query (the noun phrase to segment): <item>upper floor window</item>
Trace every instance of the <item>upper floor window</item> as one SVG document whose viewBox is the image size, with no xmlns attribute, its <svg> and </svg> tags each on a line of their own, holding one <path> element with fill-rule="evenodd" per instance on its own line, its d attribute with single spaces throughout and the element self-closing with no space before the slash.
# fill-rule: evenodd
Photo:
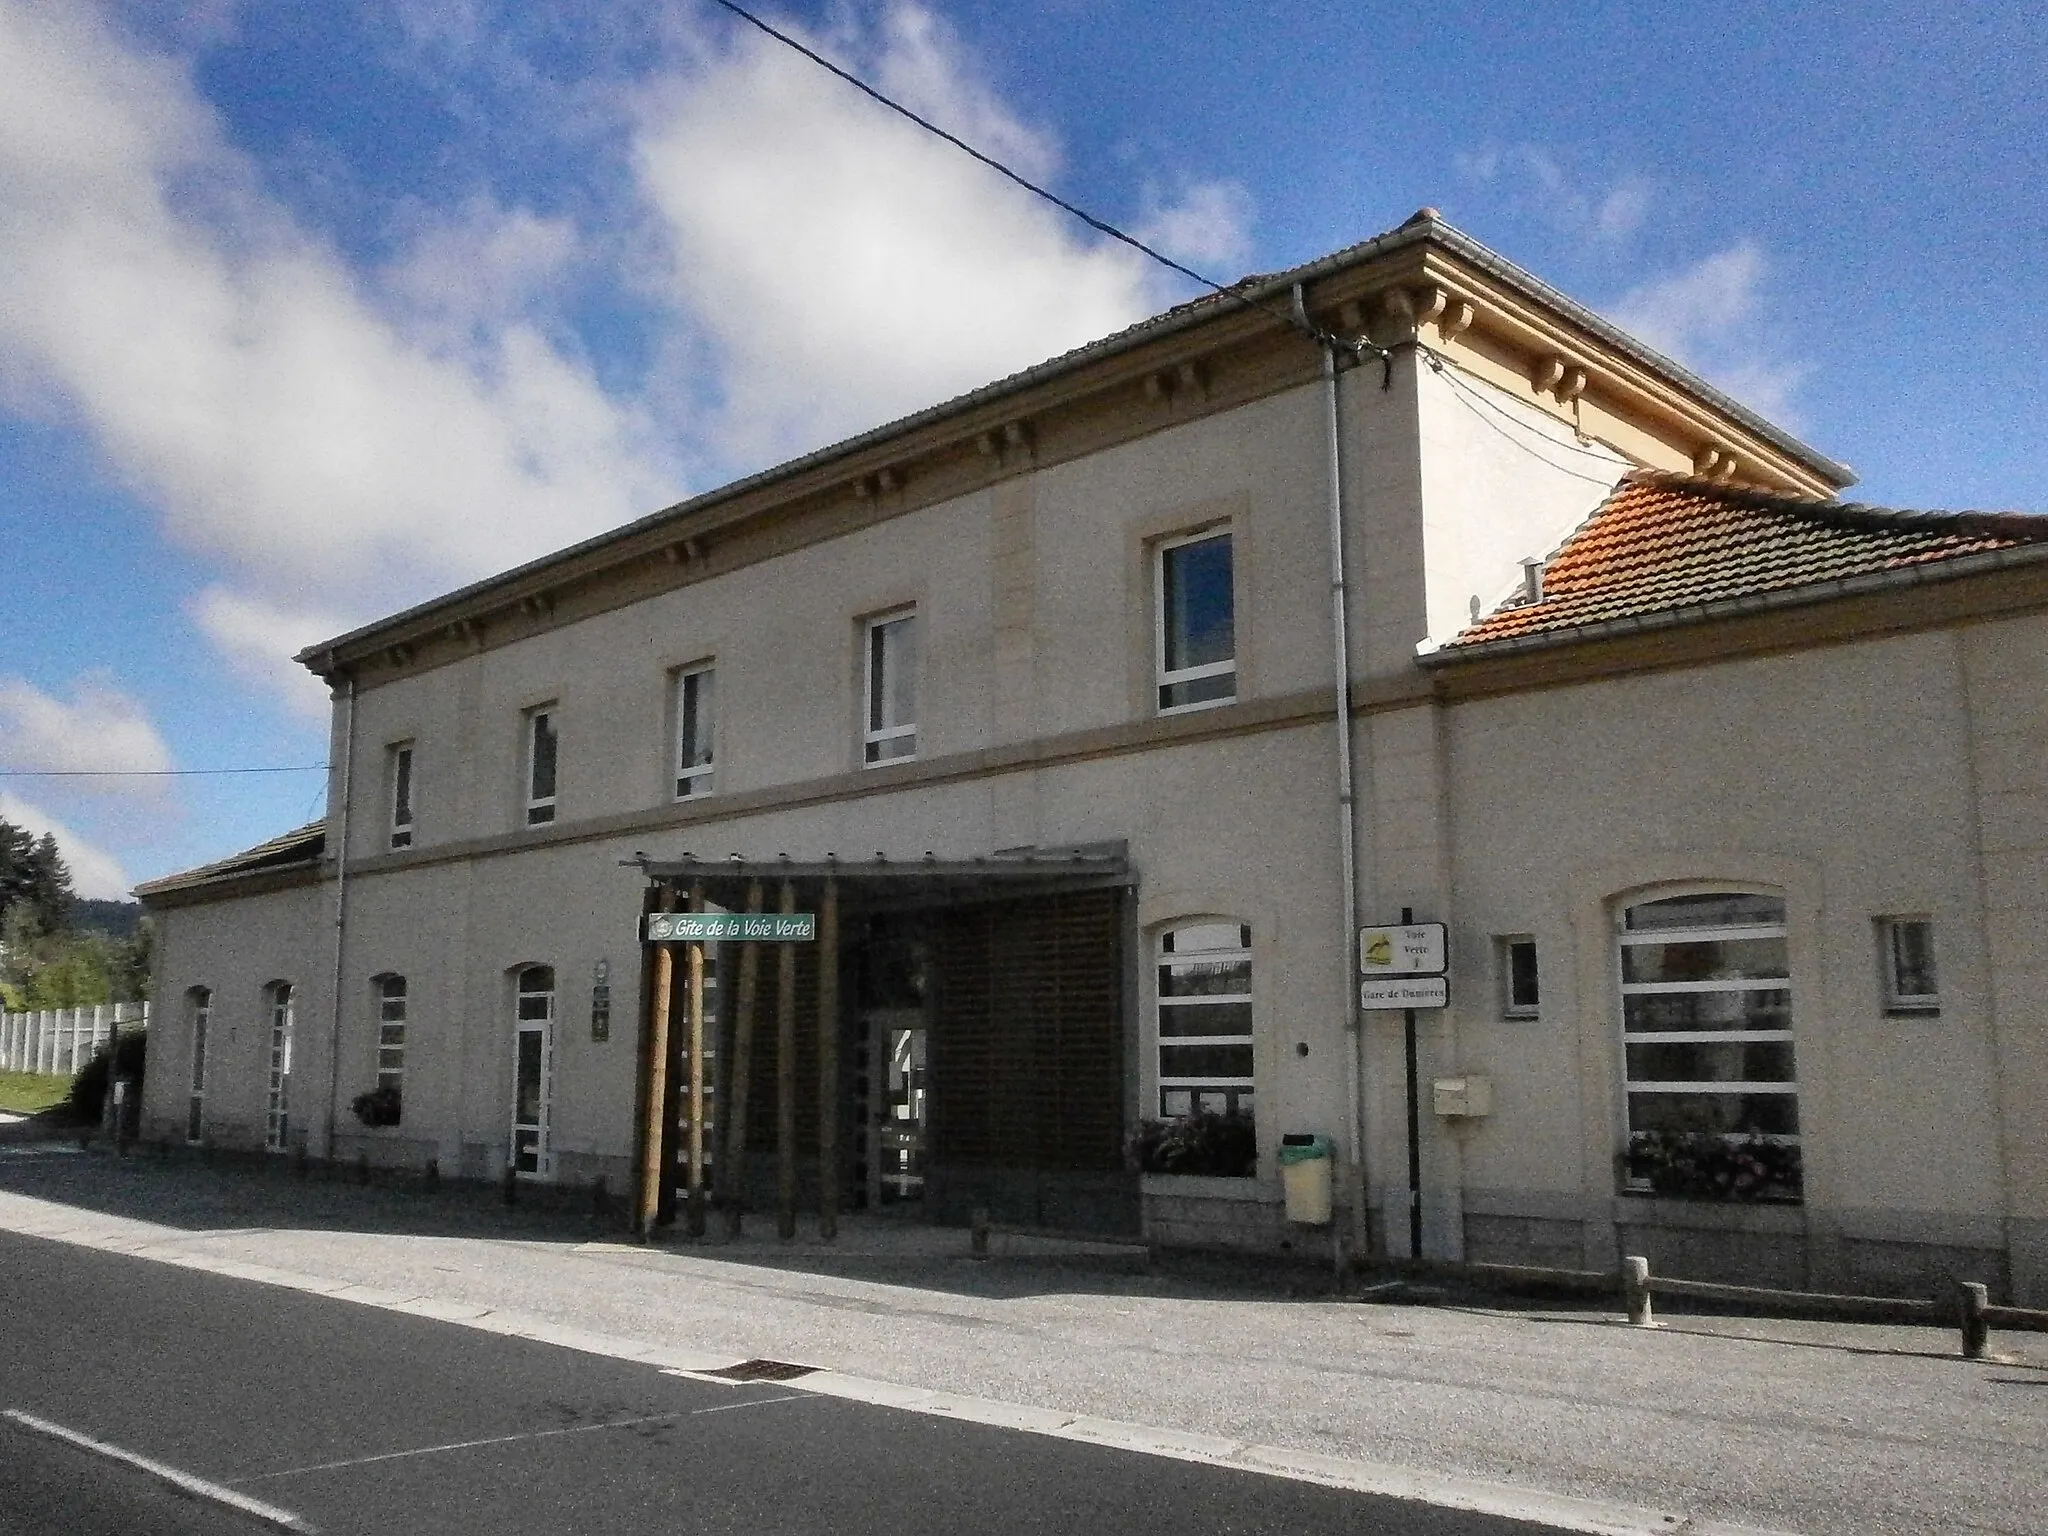
<svg viewBox="0 0 2048 1536">
<path fill-rule="evenodd" d="M 1939 1012 L 1940 1004 L 1931 919 L 1924 915 L 1881 918 L 1879 925 L 1885 1008 L 1892 1012 Z"/>
<path fill-rule="evenodd" d="M 1802 1189 L 1799 1110 L 1794 1057 L 1786 909 L 1782 899 L 1754 893 L 1719 892 L 1651 900 L 1627 907 L 1618 939 L 1629 1140 L 1626 1159 L 1630 1186 L 1659 1194 L 1701 1198 L 1798 1198 Z"/>
<path fill-rule="evenodd" d="M 388 749 L 388 780 L 390 788 L 390 819 L 389 846 L 394 849 L 410 847 L 413 837 L 413 772 L 414 752 L 413 743 L 398 743 Z"/>
<path fill-rule="evenodd" d="M 529 711 L 525 718 L 524 742 L 526 795 L 525 802 L 525 820 L 528 825 L 544 824 L 555 820 L 558 744 L 556 706 L 551 704 Z"/>
<path fill-rule="evenodd" d="M 712 665 L 706 663 L 681 669 L 675 676 L 674 717 L 675 723 L 674 796 L 678 799 L 707 793 L 713 788 L 715 716 L 715 674 Z"/>
<path fill-rule="evenodd" d="M 1156 676 L 1158 707 L 1164 713 L 1223 703 L 1236 698 L 1236 669 L 1232 535 L 1226 527 L 1164 541 L 1156 546 L 1154 584 L 1157 609 Z"/>
<path fill-rule="evenodd" d="M 868 620 L 865 633 L 864 764 L 873 765 L 915 757 L 917 744 L 916 676 L 917 668 L 917 618 L 914 611 L 904 611 Z"/>
</svg>

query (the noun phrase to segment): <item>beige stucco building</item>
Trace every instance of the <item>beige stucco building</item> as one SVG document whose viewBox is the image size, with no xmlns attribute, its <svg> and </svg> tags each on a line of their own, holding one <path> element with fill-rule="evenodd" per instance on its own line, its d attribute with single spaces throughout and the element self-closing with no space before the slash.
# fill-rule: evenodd
<svg viewBox="0 0 2048 1536">
<path fill-rule="evenodd" d="M 749 1104 L 746 1138 L 772 1188 L 778 1136 L 778 1022 L 788 997 L 803 1197 L 879 1206 L 1275 1249 L 1328 1241 L 1284 1219 L 1278 1153 L 1285 1133 L 1320 1133 L 1335 1146 L 1338 1236 L 1399 1254 L 1410 1246 L 1409 1074 L 1404 1012 L 1360 1007 L 1358 924 L 1445 924 L 1448 1004 L 1416 1013 L 1414 1146 L 1421 1249 L 1437 1257 L 1609 1266 L 1626 1249 L 1672 1271 L 1832 1289 L 1918 1290 L 1951 1273 L 2037 1305 L 2048 1300 L 2048 711 L 2048 531 L 2034 519 L 1877 512 L 1832 501 L 1850 474 L 1425 212 L 1384 237 L 1179 310 L 998 384 L 319 646 L 301 658 L 334 684 L 333 785 L 323 824 L 141 892 L 162 925 L 148 1114 L 155 1133 L 496 1176 L 632 1185 L 643 1163 L 649 1082 L 667 1080 L 665 1125 L 688 1118 L 682 968 L 660 1074 L 649 1047 L 656 964 L 639 926 L 652 891 L 763 905 L 838 903 L 838 943 L 719 947 L 703 1066 L 710 1103 Z M 1138 1172 L 1126 1155 L 1146 1122 L 1208 1112 L 1207 1174 Z M 1256 1126 L 1248 1172 L 1221 1168 L 1245 1120 Z"/>
</svg>

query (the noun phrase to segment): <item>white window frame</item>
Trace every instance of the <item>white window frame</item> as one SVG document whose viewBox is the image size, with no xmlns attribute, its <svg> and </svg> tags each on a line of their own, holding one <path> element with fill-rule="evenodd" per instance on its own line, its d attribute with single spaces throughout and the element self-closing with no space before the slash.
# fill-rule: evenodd
<svg viewBox="0 0 2048 1536">
<path fill-rule="evenodd" d="M 409 740 L 392 744 L 388 749 L 388 771 L 389 849 L 397 850 L 410 847 L 413 843 L 415 815 L 413 803 L 416 759 L 414 742 Z"/>
<path fill-rule="evenodd" d="M 552 824 L 557 817 L 560 764 L 559 703 L 549 702 L 526 710 L 522 717 L 522 778 L 525 825 L 532 826 Z M 536 793 L 536 777 L 538 769 L 538 745 L 543 724 L 547 728 L 552 744 L 553 758 L 550 768 L 550 784 L 547 794 Z"/>
<path fill-rule="evenodd" d="M 1221 915 L 1177 920 L 1160 929 L 1153 941 L 1153 1047 L 1150 1057 L 1155 1079 L 1154 1104 L 1162 1118 L 1175 1119 L 1179 1113 L 1168 1109 L 1168 1094 L 1185 1092 L 1190 1095 L 1188 1114 L 1202 1109 L 1204 1093 L 1222 1093 L 1225 1098 L 1223 1113 L 1243 1113 L 1256 1122 L 1256 1076 L 1189 1076 L 1168 1071 L 1166 1052 L 1177 1046 L 1242 1046 L 1253 1053 L 1254 1074 L 1256 1069 L 1255 1032 L 1222 1035 L 1169 1033 L 1164 1026 L 1169 1012 L 1225 1005 L 1240 1005 L 1252 1011 L 1254 1032 L 1256 1019 L 1253 991 L 1171 996 L 1158 984 L 1159 971 L 1242 959 L 1249 972 L 1253 961 L 1249 925 L 1236 918 Z M 1176 935 L 1206 928 L 1235 928 L 1240 943 L 1230 946 L 1177 951 L 1170 946 Z"/>
<path fill-rule="evenodd" d="M 913 605 L 870 617 L 864 623 L 862 633 L 862 680 L 863 766 L 869 768 L 890 766 L 915 760 L 918 754 L 918 668 L 921 650 L 918 632 L 919 612 Z M 898 624 L 908 624 L 911 721 L 886 721 L 889 700 L 886 690 L 878 697 L 876 669 L 877 647 L 888 645 L 883 632 Z M 908 751 L 890 753 L 883 749 L 898 741 L 908 741 Z"/>
<path fill-rule="evenodd" d="M 399 1094 L 402 1109 L 410 998 L 409 981 L 403 974 L 388 973 L 375 978 L 378 1026 L 375 1087 L 379 1089 L 389 1087 Z"/>
<path fill-rule="evenodd" d="M 212 999 L 212 989 L 195 985 L 186 991 L 187 1010 L 191 1021 L 191 1068 L 186 1141 L 196 1145 L 203 1140 L 208 1039 Z"/>
<path fill-rule="evenodd" d="M 1934 942 L 1934 926 L 1931 916 L 1925 912 L 1882 917 L 1877 920 L 1880 967 L 1885 1012 L 1896 1014 L 1937 1014 L 1941 1008 L 1938 956 Z M 1923 929 L 1927 955 L 1926 963 L 1934 986 L 1933 991 L 1908 990 L 1905 984 L 1906 963 L 1900 949 L 1901 934 L 1912 928 Z"/>
<path fill-rule="evenodd" d="M 1217 707 L 1237 702 L 1237 641 L 1235 529 L 1230 522 L 1222 522 L 1155 542 L 1152 555 L 1152 578 L 1154 614 L 1153 645 L 1155 671 L 1154 704 L 1157 714 L 1170 715 Z M 1169 552 L 1220 538 L 1230 541 L 1232 573 L 1232 656 L 1226 660 L 1170 670 L 1167 664 L 1168 609 L 1167 604 L 1167 567 Z M 1233 680 L 1228 695 L 1178 704 L 1164 703 L 1167 688 L 1226 675 Z"/>
<path fill-rule="evenodd" d="M 265 987 L 265 1000 L 268 1019 L 268 1069 L 265 1132 L 265 1148 L 273 1153 L 289 1150 L 289 1089 L 295 1028 L 296 989 L 291 982 L 277 981 Z"/>
<path fill-rule="evenodd" d="M 673 719 L 671 746 L 671 791 L 674 800 L 696 799 L 714 791 L 715 781 L 717 710 L 716 666 L 710 659 L 677 668 L 672 675 L 671 704 Z M 692 691 L 701 693 L 708 686 L 710 697 L 710 728 L 705 734 L 706 758 L 700 765 L 687 762 L 690 745 L 686 731 L 693 716 L 693 704 L 687 697 Z M 695 715 L 702 716 L 702 704 L 696 704 Z"/>
<path fill-rule="evenodd" d="M 1795 1124 L 1800 1123 L 1795 1024 L 1789 1012 L 1792 989 L 1789 914 L 1775 923 L 1632 929 L 1626 925 L 1629 911 L 1662 901 L 1693 896 L 1751 896 L 1785 905 L 1781 895 L 1730 888 L 1721 890 L 1647 892 L 1631 899 L 1616 914 L 1615 973 L 1622 1001 L 1619 1016 L 1623 1066 L 1623 1120 L 1631 1146 L 1637 1130 L 1633 1117 L 1633 1100 L 1637 1095 L 1702 1096 L 1706 1095 L 1785 1096 L 1791 1098 Z M 1622 957 L 1629 947 L 1731 942 L 1751 939 L 1779 940 L 1786 948 L 1786 973 L 1783 977 L 1637 982 L 1627 981 Z M 1628 1030 L 1627 999 L 1636 996 L 1771 990 L 1787 994 L 1787 1025 L 1780 1029 Z M 1792 1079 L 1778 1081 L 1637 1079 L 1629 1065 L 1629 1047 L 1668 1044 L 1744 1045 L 1753 1043 L 1782 1043 L 1794 1050 Z M 1802 1133 L 1758 1133 L 1762 1141 L 1796 1147 L 1803 1146 Z M 1728 1132 L 1730 1141 L 1745 1139 L 1747 1133 Z M 1644 1187 L 1631 1179 L 1630 1189 Z"/>
<path fill-rule="evenodd" d="M 554 966 L 535 964 L 520 967 L 513 973 L 514 1027 L 513 1075 L 508 1160 L 516 1178 L 537 1181 L 551 1180 L 553 1171 L 551 1137 L 552 1078 L 559 977 Z M 530 1032 L 538 1035 L 539 1074 L 538 1083 L 538 1117 L 536 1121 L 519 1120 L 519 1056 L 523 1035 Z M 533 1131 L 533 1167 L 519 1167 L 521 1131 Z M 538 972 L 546 972 L 547 987 L 528 987 L 527 981 Z"/>
<path fill-rule="evenodd" d="M 1498 968 L 1501 1017 L 1508 1019 L 1526 1019 L 1539 1017 L 1541 1010 L 1541 983 L 1540 960 L 1534 937 L 1526 933 L 1501 935 L 1495 939 L 1496 959 Z M 1525 1000 L 1517 999 L 1516 992 L 1515 955 L 1519 949 L 1526 949 L 1530 958 L 1535 995 Z"/>
</svg>

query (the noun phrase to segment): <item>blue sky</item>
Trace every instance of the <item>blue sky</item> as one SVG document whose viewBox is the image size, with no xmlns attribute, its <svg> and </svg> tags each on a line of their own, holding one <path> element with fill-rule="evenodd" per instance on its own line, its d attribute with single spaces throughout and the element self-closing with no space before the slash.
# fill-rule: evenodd
<svg viewBox="0 0 2048 1536">
<path fill-rule="evenodd" d="M 319 774 L 163 779 L 17 776 L 22 771 L 315 765 L 326 755 L 322 692 L 287 660 L 297 647 L 1104 334 L 1188 292 L 694 0 L 360 0 L 198 0 L 176 7 L 102 0 L 0 0 L 0 533 L 15 597 L 0 612 L 1 817 L 58 832 L 87 894 L 100 894 L 243 847 L 318 813 Z M 1219 278 L 1290 265 L 1393 226 L 1424 204 L 1859 470 L 1857 495 L 1889 505 L 2048 509 L 2048 113 L 2048 31 L 2025 5 L 1855 7 L 1286 3 L 1257 8 L 1070 0 L 967 5 L 785 2 L 768 13 L 947 126 Z"/>
</svg>

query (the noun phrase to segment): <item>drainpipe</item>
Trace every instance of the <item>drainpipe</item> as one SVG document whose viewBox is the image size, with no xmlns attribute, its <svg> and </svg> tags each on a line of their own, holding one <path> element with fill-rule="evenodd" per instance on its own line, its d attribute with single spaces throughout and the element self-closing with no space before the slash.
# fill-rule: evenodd
<svg viewBox="0 0 2048 1536">
<path fill-rule="evenodd" d="M 1359 925 L 1355 841 L 1355 806 L 1357 786 L 1350 721 L 1351 668 L 1348 637 L 1348 592 L 1344 546 L 1344 508 L 1336 341 L 1312 326 L 1307 316 L 1303 287 L 1297 282 L 1291 296 L 1297 323 L 1320 341 L 1327 446 L 1330 578 L 1337 757 L 1337 810 L 1343 931 L 1341 984 L 1345 1005 L 1349 1132 L 1354 1161 L 1350 1182 L 1353 1242 L 1359 1252 L 1366 1247 L 1368 1227 L 1362 1089 L 1361 1019 L 1357 1001 L 1358 973 L 1354 950 Z"/>
<path fill-rule="evenodd" d="M 327 1044 L 328 1070 L 325 1122 L 325 1155 L 332 1159 L 336 1132 L 339 1073 L 338 1053 L 342 1011 L 347 857 L 352 791 L 353 742 L 356 705 L 356 686 L 352 673 L 347 677 L 342 744 L 339 827 L 337 831 L 332 1002 Z"/>
</svg>

